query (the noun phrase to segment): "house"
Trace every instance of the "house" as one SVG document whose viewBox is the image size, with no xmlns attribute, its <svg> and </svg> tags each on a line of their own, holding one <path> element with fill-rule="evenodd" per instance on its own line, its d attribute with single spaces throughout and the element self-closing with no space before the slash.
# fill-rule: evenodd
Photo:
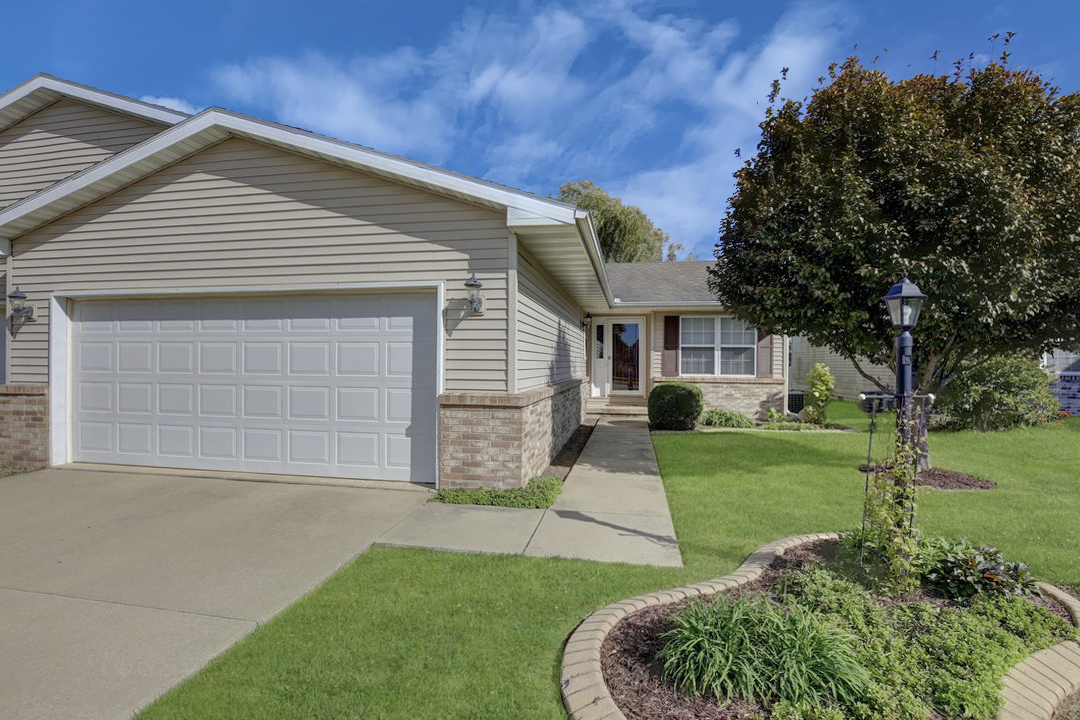
<svg viewBox="0 0 1080 720">
<path fill-rule="evenodd" d="M 795 336 L 790 339 L 790 383 L 792 390 L 809 391 L 806 381 L 807 374 L 814 365 L 820 363 L 830 368 L 835 380 L 834 397 L 843 400 L 857 400 L 860 394 L 869 391 L 880 391 L 879 387 L 859 373 L 854 364 L 836 352 L 825 347 L 813 345 L 808 339 L 802 336 Z M 870 375 L 885 387 L 892 388 L 895 384 L 895 373 L 886 366 L 864 361 L 859 364 L 863 371 Z"/>
<path fill-rule="evenodd" d="M 706 290 L 704 263 L 604 266 L 589 214 L 557 201 L 334 139 L 215 108 L 191 116 L 41 74 L 0 96 L 0 256 L 6 264 L 6 296 L 20 288 L 36 317 L 18 317 L 9 302 L 4 384 L 0 389 L 0 462 L 27 467 L 87 463 L 437 483 L 446 486 L 519 486 L 541 472 L 583 419 L 587 403 L 643 402 L 657 381 L 686 378 L 702 386 L 710 402 L 757 414 L 782 405 L 786 387 L 784 340 L 761 335 L 726 315 Z"/>
<path fill-rule="evenodd" d="M 861 392 L 878 390 L 876 386 L 860 374 L 850 360 L 827 348 L 811 344 L 805 337 L 797 336 L 790 339 L 790 385 L 793 390 L 807 391 L 806 374 L 815 363 L 825 364 L 830 368 L 836 381 L 834 397 L 844 400 L 856 400 Z M 1055 376 L 1055 392 L 1065 410 L 1075 414 L 1080 413 L 1080 354 L 1072 353 L 1059 349 L 1043 355 L 1043 366 Z M 862 369 L 890 389 L 895 383 L 893 371 L 884 366 L 866 362 L 861 364 Z"/>
</svg>

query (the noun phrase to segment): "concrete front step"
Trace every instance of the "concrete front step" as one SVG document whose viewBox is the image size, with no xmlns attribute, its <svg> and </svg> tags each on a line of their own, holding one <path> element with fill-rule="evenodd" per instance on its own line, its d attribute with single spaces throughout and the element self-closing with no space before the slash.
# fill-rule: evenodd
<svg viewBox="0 0 1080 720">
<path fill-rule="evenodd" d="M 647 417 L 648 413 L 647 407 L 634 405 L 619 405 L 593 404 L 591 403 L 587 405 L 586 410 L 589 415 L 602 416 L 626 416 Z"/>
</svg>

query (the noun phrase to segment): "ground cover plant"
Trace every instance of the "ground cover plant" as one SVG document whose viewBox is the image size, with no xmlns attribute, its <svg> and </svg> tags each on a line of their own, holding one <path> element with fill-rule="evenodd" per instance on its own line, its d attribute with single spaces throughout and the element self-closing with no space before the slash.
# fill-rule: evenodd
<svg viewBox="0 0 1080 720">
<path fill-rule="evenodd" d="M 753 428 L 756 426 L 754 421 L 750 418 L 737 412 L 727 411 L 719 409 L 713 409 L 706 412 L 703 416 L 701 421 L 703 425 L 713 427 L 742 428 Z"/>
<path fill-rule="evenodd" d="M 531 480 L 526 486 L 519 488 L 496 489 L 490 488 L 442 488 L 432 497 L 432 501 L 450 504 L 463 504 L 538 509 L 550 508 L 558 498 L 563 485 L 563 480 L 556 477 L 544 477 Z"/>
<path fill-rule="evenodd" d="M 684 563 L 683 569 L 388 548 L 370 549 L 320 587 L 139 714 L 146 720 L 244 718 L 251 720 L 326 718 L 533 718 L 566 720 L 558 683 L 563 646 L 568 635 L 589 613 L 613 601 L 728 574 L 759 546 L 781 537 L 855 527 L 860 519 L 869 418 L 852 403 L 834 402 L 829 408 L 830 420 L 861 430 L 857 433 L 702 433 L 655 435 L 653 440 Z M 1075 474 L 1080 417 L 1044 426 L 1016 429 L 990 435 L 970 432 L 932 432 L 929 439 L 939 465 L 997 482 L 993 492 L 961 493 L 919 489 L 919 525 L 925 535 L 975 539 L 1029 563 L 1035 576 L 1058 585 L 1080 586 L 1075 550 L 1080 544 L 1080 501 Z M 886 438 L 890 419 L 878 418 L 878 430 Z"/>
<path fill-rule="evenodd" d="M 660 717 L 644 698 L 646 692 L 664 695 L 655 678 L 642 679 L 639 664 L 659 664 L 665 681 L 686 698 L 664 698 L 675 715 L 695 704 L 695 717 L 846 718 L 861 720 L 924 720 L 932 716 L 955 718 L 991 718 L 998 709 L 1000 678 L 1027 654 L 1076 636 L 1076 629 L 1062 617 L 1033 602 L 1015 587 L 983 585 L 978 593 L 944 597 L 929 582 L 921 592 L 899 599 L 879 596 L 878 577 L 866 574 L 858 561 L 859 542 L 847 542 L 838 554 L 834 543 L 816 543 L 811 549 L 799 548 L 797 560 L 781 559 L 761 580 L 732 594 L 655 609 L 640 619 L 630 616 L 612 635 L 603 652 L 605 673 L 624 713 L 634 720 Z M 935 569 L 956 550 L 949 541 L 924 543 L 929 557 L 921 566 Z M 713 705 L 700 707 L 703 696 Z M 624 693 L 628 679 L 635 687 Z"/>
</svg>

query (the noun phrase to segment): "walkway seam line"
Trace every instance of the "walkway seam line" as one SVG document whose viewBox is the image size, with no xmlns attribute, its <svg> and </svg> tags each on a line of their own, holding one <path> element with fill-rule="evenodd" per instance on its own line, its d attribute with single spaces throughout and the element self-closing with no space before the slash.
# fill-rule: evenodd
<svg viewBox="0 0 1080 720">
<path fill-rule="evenodd" d="M 169 608 L 143 604 L 78 596 L 61 593 L 30 590 L 6 586 L 0 586 L 0 590 L 29 594 L 61 598 L 119 606 L 140 608 L 172 613 L 251 623 L 257 627 L 261 625 L 260 621 L 249 618 L 245 618 Z"/>
</svg>

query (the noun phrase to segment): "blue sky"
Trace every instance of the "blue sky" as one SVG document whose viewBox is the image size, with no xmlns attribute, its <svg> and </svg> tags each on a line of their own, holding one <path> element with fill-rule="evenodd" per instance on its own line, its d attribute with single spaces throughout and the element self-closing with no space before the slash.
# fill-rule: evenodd
<svg viewBox="0 0 1080 720">
<path fill-rule="evenodd" d="M 708 260 L 738 165 L 734 150 L 753 151 L 770 81 L 790 67 L 783 95 L 802 98 L 830 65 L 854 53 L 897 77 L 923 72 L 949 72 L 951 60 L 974 52 L 982 59 L 1001 53 L 986 38 L 1014 30 L 1013 63 L 1036 70 L 1068 92 L 1078 89 L 1080 5 L 1036 1 L 992 3 L 957 0 L 929 2 L 661 2 L 610 0 L 583 3 L 312 0 L 188 0 L 184 2 L 52 0 L 18 5 L 6 12 L 1 87 L 11 87 L 41 71 L 115 92 L 192 110 L 219 106 L 297 126 L 545 195 L 566 181 L 588 179 L 641 208 L 676 241 Z"/>
</svg>

